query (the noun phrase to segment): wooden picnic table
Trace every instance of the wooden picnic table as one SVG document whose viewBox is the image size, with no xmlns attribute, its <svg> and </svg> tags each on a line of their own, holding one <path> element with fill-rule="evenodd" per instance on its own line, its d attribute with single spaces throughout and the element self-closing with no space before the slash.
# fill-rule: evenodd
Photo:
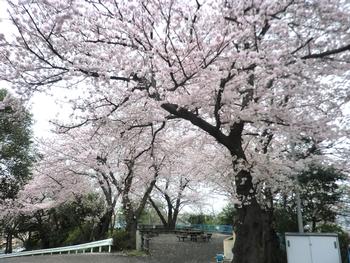
<svg viewBox="0 0 350 263">
<path fill-rule="evenodd" d="M 183 240 L 182 241 L 184 242 L 189 236 L 191 241 L 197 242 L 198 240 L 199 239 L 205 241 L 209 241 L 211 238 L 212 234 L 210 233 L 205 233 L 201 230 L 198 230 L 192 229 L 190 230 L 185 230 L 177 231 L 177 236 L 179 241 Z"/>
</svg>

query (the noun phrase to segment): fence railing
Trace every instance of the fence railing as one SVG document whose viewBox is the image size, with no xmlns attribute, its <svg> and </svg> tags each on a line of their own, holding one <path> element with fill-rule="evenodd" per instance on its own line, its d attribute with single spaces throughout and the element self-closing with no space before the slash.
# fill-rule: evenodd
<svg viewBox="0 0 350 263">
<path fill-rule="evenodd" d="M 191 224 L 190 226 L 182 225 L 177 225 L 176 228 L 179 229 L 189 227 L 202 230 L 202 231 L 209 232 L 215 232 L 228 234 L 232 234 L 233 230 L 233 226 L 231 225 L 215 225 L 197 224 Z"/>
<path fill-rule="evenodd" d="M 80 250 L 83 253 L 89 252 L 93 253 L 94 252 L 94 248 L 98 248 L 98 252 L 102 252 L 102 248 L 104 247 L 108 247 L 108 251 L 110 254 L 111 250 L 111 246 L 113 245 L 113 239 L 111 238 L 109 239 L 108 239 L 92 242 L 82 244 L 78 245 L 69 246 L 38 250 L 26 251 L 14 253 L 6 254 L 0 254 L 0 258 L 8 258 L 12 257 L 29 256 L 35 255 L 54 254 L 61 254 L 65 252 L 69 253 L 69 254 L 74 251 L 76 255 Z"/>
<path fill-rule="evenodd" d="M 213 232 L 227 234 L 232 234 L 233 230 L 233 226 L 231 225 L 217 225 L 197 224 L 177 224 L 176 227 L 177 230 L 186 229 L 188 228 L 199 229 L 205 232 Z M 139 225 L 139 230 L 145 232 L 150 232 L 159 233 L 173 231 L 166 228 L 162 225 Z"/>
</svg>

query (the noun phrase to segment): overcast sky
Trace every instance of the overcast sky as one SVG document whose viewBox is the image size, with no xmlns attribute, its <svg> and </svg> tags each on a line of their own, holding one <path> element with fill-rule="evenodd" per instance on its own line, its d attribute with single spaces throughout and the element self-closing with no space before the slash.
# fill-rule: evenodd
<svg viewBox="0 0 350 263">
<path fill-rule="evenodd" d="M 33 128 L 35 136 L 40 137 L 45 137 L 50 136 L 51 125 L 49 124 L 49 120 L 57 118 L 68 118 L 69 114 L 69 107 L 61 103 L 65 97 L 69 96 L 69 92 L 61 90 L 59 94 L 56 92 L 54 97 L 46 94 L 35 94 L 33 98 L 28 102 L 28 107 L 29 107 L 34 119 L 34 124 Z M 8 15 L 6 10 L 7 4 L 5 0 L 0 0 L 0 33 L 4 34 L 7 36 L 12 35 L 15 29 L 12 25 L 8 20 Z M 10 89 L 8 84 L 4 81 L 0 81 L 0 88 Z"/>
</svg>

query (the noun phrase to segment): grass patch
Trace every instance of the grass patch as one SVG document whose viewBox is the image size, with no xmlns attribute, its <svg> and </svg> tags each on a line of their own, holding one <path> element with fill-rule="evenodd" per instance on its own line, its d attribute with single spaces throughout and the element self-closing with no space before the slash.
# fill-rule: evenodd
<svg viewBox="0 0 350 263">
<path fill-rule="evenodd" d="M 125 254 L 128 256 L 139 256 L 137 257 L 144 256 L 148 256 L 148 255 L 145 251 L 131 250 L 127 250 L 129 251 L 125 251 Z"/>
</svg>

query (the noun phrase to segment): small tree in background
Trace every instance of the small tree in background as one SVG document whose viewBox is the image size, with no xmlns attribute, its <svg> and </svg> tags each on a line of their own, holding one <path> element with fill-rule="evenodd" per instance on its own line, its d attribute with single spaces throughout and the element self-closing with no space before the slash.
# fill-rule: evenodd
<svg viewBox="0 0 350 263">
<path fill-rule="evenodd" d="M 2 89 L 0 92 L 0 200 L 10 199 L 14 199 L 20 189 L 27 181 L 31 175 L 30 169 L 34 159 L 32 148 L 32 133 L 31 129 L 32 121 L 32 117 L 30 113 L 24 109 L 19 100 L 13 97 L 6 90 Z"/>
<path fill-rule="evenodd" d="M 223 208 L 223 210 L 217 215 L 218 224 L 227 225 L 233 225 L 234 222 L 237 217 L 237 211 L 234 206 L 235 205 L 229 204 Z"/>
<path fill-rule="evenodd" d="M 318 224 L 321 223 L 330 223 L 335 222 L 338 211 L 337 208 L 339 206 L 343 193 L 340 185 L 345 181 L 346 175 L 336 170 L 334 167 L 317 165 L 313 164 L 299 176 L 299 180 L 301 188 L 301 195 L 303 215 L 305 222 L 311 224 L 311 231 L 317 230 Z"/>
<path fill-rule="evenodd" d="M 310 231 L 317 231 L 318 224 L 334 223 L 337 215 L 337 208 L 341 205 L 341 201 L 343 192 L 341 185 L 345 179 L 345 175 L 331 166 L 316 164 L 312 164 L 298 176 L 300 187 L 300 193 L 302 205 L 302 212 L 304 225 L 310 225 Z M 276 206 L 274 211 L 274 215 L 276 223 L 276 230 L 281 233 L 297 231 L 296 206 L 295 196 L 292 192 L 291 194 L 282 194 L 277 200 Z"/>
</svg>

